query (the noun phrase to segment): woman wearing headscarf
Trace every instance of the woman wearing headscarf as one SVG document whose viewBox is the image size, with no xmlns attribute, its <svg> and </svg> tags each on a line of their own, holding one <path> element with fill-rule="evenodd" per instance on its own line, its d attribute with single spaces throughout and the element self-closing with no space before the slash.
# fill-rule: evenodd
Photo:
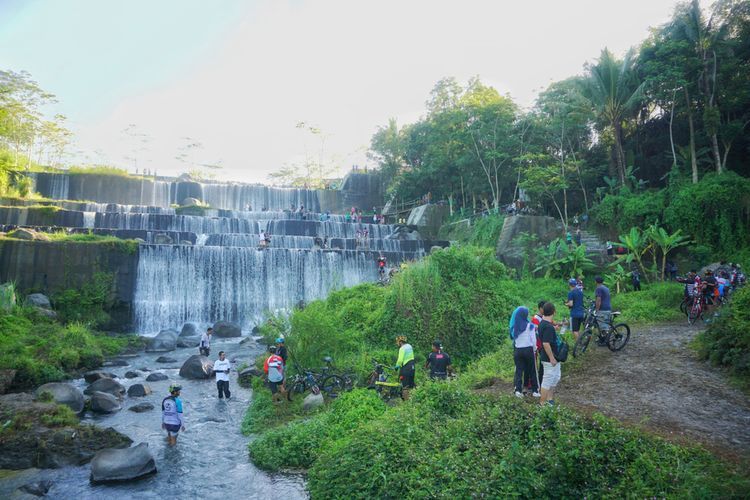
<svg viewBox="0 0 750 500">
<path fill-rule="evenodd" d="M 514 347 L 514 352 L 515 374 L 514 380 L 515 388 L 515 395 L 520 398 L 523 397 L 523 387 L 530 382 L 532 391 L 534 397 L 540 397 L 538 390 L 538 382 L 535 367 L 535 351 L 537 347 L 536 336 L 536 328 L 534 324 L 530 322 L 528 318 L 529 312 L 528 308 L 521 306 L 514 311 L 511 317 L 510 330 L 510 334 Z"/>
</svg>

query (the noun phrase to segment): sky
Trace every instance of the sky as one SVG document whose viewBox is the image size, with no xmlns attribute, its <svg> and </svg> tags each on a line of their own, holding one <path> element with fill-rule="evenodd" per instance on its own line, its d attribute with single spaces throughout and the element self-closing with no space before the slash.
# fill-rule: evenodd
<svg viewBox="0 0 750 500">
<path fill-rule="evenodd" d="M 159 175 L 177 175 L 198 165 L 220 165 L 212 171 L 222 179 L 265 183 L 270 172 L 314 158 L 337 165 L 340 174 L 353 165 L 375 166 L 366 156 L 371 136 L 392 117 L 402 125 L 419 119 L 432 86 L 441 78 L 454 77 L 464 83 L 474 75 L 525 107 L 531 106 L 538 92 L 554 81 L 582 73 L 584 64 L 595 60 L 604 46 L 620 55 L 647 37 L 649 28 L 668 21 L 676 3 L 672 0 L 488 0 L 484 1 L 400 0 L 157 0 L 0 0 L 0 69 L 29 72 L 42 88 L 56 95 L 59 101 L 44 112 L 64 114 L 75 137 L 69 163 L 101 163 L 157 171 Z M 297 126 L 301 121 L 317 129 L 319 135 Z"/>
</svg>

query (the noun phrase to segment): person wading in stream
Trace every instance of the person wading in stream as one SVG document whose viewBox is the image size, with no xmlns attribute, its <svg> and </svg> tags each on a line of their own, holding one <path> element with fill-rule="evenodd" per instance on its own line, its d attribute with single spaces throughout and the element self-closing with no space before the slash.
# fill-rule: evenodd
<svg viewBox="0 0 750 500">
<path fill-rule="evenodd" d="M 225 396 L 228 401 L 231 396 L 229 388 L 229 383 L 230 361 L 226 359 L 224 351 L 219 351 L 219 359 L 214 362 L 214 372 L 216 376 L 216 380 L 218 392 L 218 398 L 221 399 Z"/>
<path fill-rule="evenodd" d="M 208 357 L 210 354 L 210 347 L 211 337 L 213 333 L 213 329 L 208 327 L 206 333 L 202 334 L 200 341 L 199 347 L 199 351 L 201 355 Z"/>
<path fill-rule="evenodd" d="M 167 431 L 167 439 L 168 445 L 172 446 L 176 445 L 178 433 L 185 430 L 182 402 L 180 398 L 181 386 L 172 384 L 169 388 L 170 396 L 166 397 L 162 402 L 162 428 Z"/>
</svg>

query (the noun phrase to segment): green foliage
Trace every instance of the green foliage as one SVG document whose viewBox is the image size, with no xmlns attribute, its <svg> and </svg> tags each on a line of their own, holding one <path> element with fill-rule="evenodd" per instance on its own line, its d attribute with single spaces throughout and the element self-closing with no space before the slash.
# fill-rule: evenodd
<svg viewBox="0 0 750 500">
<path fill-rule="evenodd" d="M 708 246 L 721 257 L 730 258 L 737 250 L 750 246 L 750 180 L 730 172 L 719 175 L 706 175 L 699 183 L 686 185 L 672 196 L 670 205 L 665 212 L 665 224 L 673 230 L 680 229 L 698 244 Z"/>
<path fill-rule="evenodd" d="M 43 424 L 48 427 L 61 427 L 76 426 L 79 422 L 77 417 L 73 411 L 68 406 L 62 405 L 55 405 L 55 407 L 49 411 L 42 413 L 40 419 Z"/>
<path fill-rule="evenodd" d="M 610 231 L 614 230 L 618 234 L 626 232 L 632 227 L 645 227 L 663 220 L 663 215 L 667 200 L 667 193 L 663 190 L 652 190 L 636 194 L 626 189 L 617 194 L 608 194 L 596 205 L 591 210 L 592 220 L 601 227 Z"/>
<path fill-rule="evenodd" d="M 539 247 L 536 252 L 536 266 L 533 271 L 535 274 L 543 271 L 546 278 L 565 278 L 581 276 L 595 267 L 594 263 L 586 254 L 586 248 L 584 245 L 568 244 L 560 238 L 556 238 L 545 247 Z"/>
<path fill-rule="evenodd" d="M 722 308 L 719 318 L 712 322 L 706 331 L 699 335 L 698 349 L 701 357 L 710 361 L 714 365 L 728 368 L 731 373 L 746 383 L 750 383 L 750 330 L 748 326 L 750 322 L 750 287 L 743 287 L 734 293 L 729 307 Z"/>
<path fill-rule="evenodd" d="M 126 337 L 108 337 L 94 332 L 82 325 L 75 323 L 65 326 L 38 314 L 35 310 L 17 308 L 9 312 L 0 312 L 0 330 L 3 334 L 3 348 L 0 354 L 0 368 L 18 370 L 13 385 L 18 388 L 27 388 L 49 382 L 61 380 L 70 373 L 80 369 L 92 369 L 100 366 L 105 356 L 115 354 L 129 342 Z"/>
<path fill-rule="evenodd" d="M 730 468 L 699 448 L 676 446 L 624 426 L 603 416 L 585 417 L 564 408 L 539 408 L 505 396 L 496 401 L 483 399 L 460 388 L 454 383 L 432 383 L 415 390 L 411 403 L 398 406 L 348 432 L 341 432 L 325 443 L 310 469 L 308 487 L 312 498 L 408 498 L 433 496 L 437 492 L 446 498 L 555 497 L 563 493 L 572 497 L 720 497 L 741 495 L 749 483 Z"/>
<path fill-rule="evenodd" d="M 309 468 L 317 459 L 326 444 L 340 436 L 354 431 L 363 423 L 378 417 L 386 411 L 386 406 L 373 390 L 359 389 L 344 394 L 330 404 L 328 409 L 307 419 L 294 422 L 284 427 L 272 429 L 249 444 L 250 456 L 256 465 L 267 470 L 291 469 Z"/>
<path fill-rule="evenodd" d="M 137 253 L 139 242 L 133 239 L 123 239 L 109 235 L 98 235 L 90 231 L 86 233 L 69 233 L 65 231 L 60 231 L 53 233 L 48 233 L 47 236 L 52 241 L 60 242 L 83 243 L 98 244 L 110 247 L 115 251 L 130 255 L 134 255 Z"/>
<path fill-rule="evenodd" d="M 498 239 L 503 227 L 504 221 L 504 216 L 495 214 L 484 217 L 480 217 L 476 219 L 469 239 L 468 244 L 480 247 L 496 248 Z"/>
<path fill-rule="evenodd" d="M 103 273 L 95 273 L 90 281 L 77 289 L 68 289 L 55 294 L 51 297 L 59 318 L 63 323 L 82 322 L 89 325 L 102 325 L 108 322 L 110 318 L 107 312 L 112 306 L 112 290 L 114 279 L 113 274 Z"/>
<path fill-rule="evenodd" d="M 87 165 L 85 166 L 71 166 L 67 171 L 72 174 L 102 175 L 128 178 L 141 179 L 130 174 L 125 169 L 106 165 Z"/>
<path fill-rule="evenodd" d="M 9 310 L 16 305 L 17 296 L 17 292 L 16 288 L 15 283 L 11 282 L 9 283 L 5 283 L 0 285 L 0 310 L 8 311 Z"/>
<path fill-rule="evenodd" d="M 456 365 L 460 366 L 495 348 L 498 342 L 498 326 L 507 320 L 514 299 L 501 284 L 501 280 L 507 279 L 506 268 L 495 259 L 493 250 L 470 247 L 453 247 L 432 254 L 429 258 L 409 267 L 406 271 L 399 274 L 392 283 L 386 296 L 384 313 L 372 340 L 387 346 L 398 335 L 405 335 L 418 352 L 427 353 L 434 339 L 440 339 L 453 358 Z"/>
<path fill-rule="evenodd" d="M 642 284 L 642 290 L 616 294 L 612 299 L 612 308 L 623 312 L 621 320 L 631 325 L 638 324 L 674 321 L 684 318 L 678 307 L 683 297 L 683 286 L 674 282 L 660 282 L 651 284 Z"/>
</svg>

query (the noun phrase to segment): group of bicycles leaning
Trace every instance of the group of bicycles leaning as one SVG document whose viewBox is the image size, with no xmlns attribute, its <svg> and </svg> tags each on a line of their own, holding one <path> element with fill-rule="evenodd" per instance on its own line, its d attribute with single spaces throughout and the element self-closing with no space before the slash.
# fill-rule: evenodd
<svg viewBox="0 0 750 500">
<path fill-rule="evenodd" d="M 709 319 L 716 308 L 724 304 L 729 298 L 733 290 L 745 284 L 746 279 L 740 264 L 722 263 L 716 270 L 707 269 L 702 276 L 697 272 L 693 270 L 683 277 L 677 278 L 677 281 L 684 284 L 684 298 L 680 305 L 680 309 L 687 317 L 689 324 L 693 324 L 699 319 Z"/>
</svg>

